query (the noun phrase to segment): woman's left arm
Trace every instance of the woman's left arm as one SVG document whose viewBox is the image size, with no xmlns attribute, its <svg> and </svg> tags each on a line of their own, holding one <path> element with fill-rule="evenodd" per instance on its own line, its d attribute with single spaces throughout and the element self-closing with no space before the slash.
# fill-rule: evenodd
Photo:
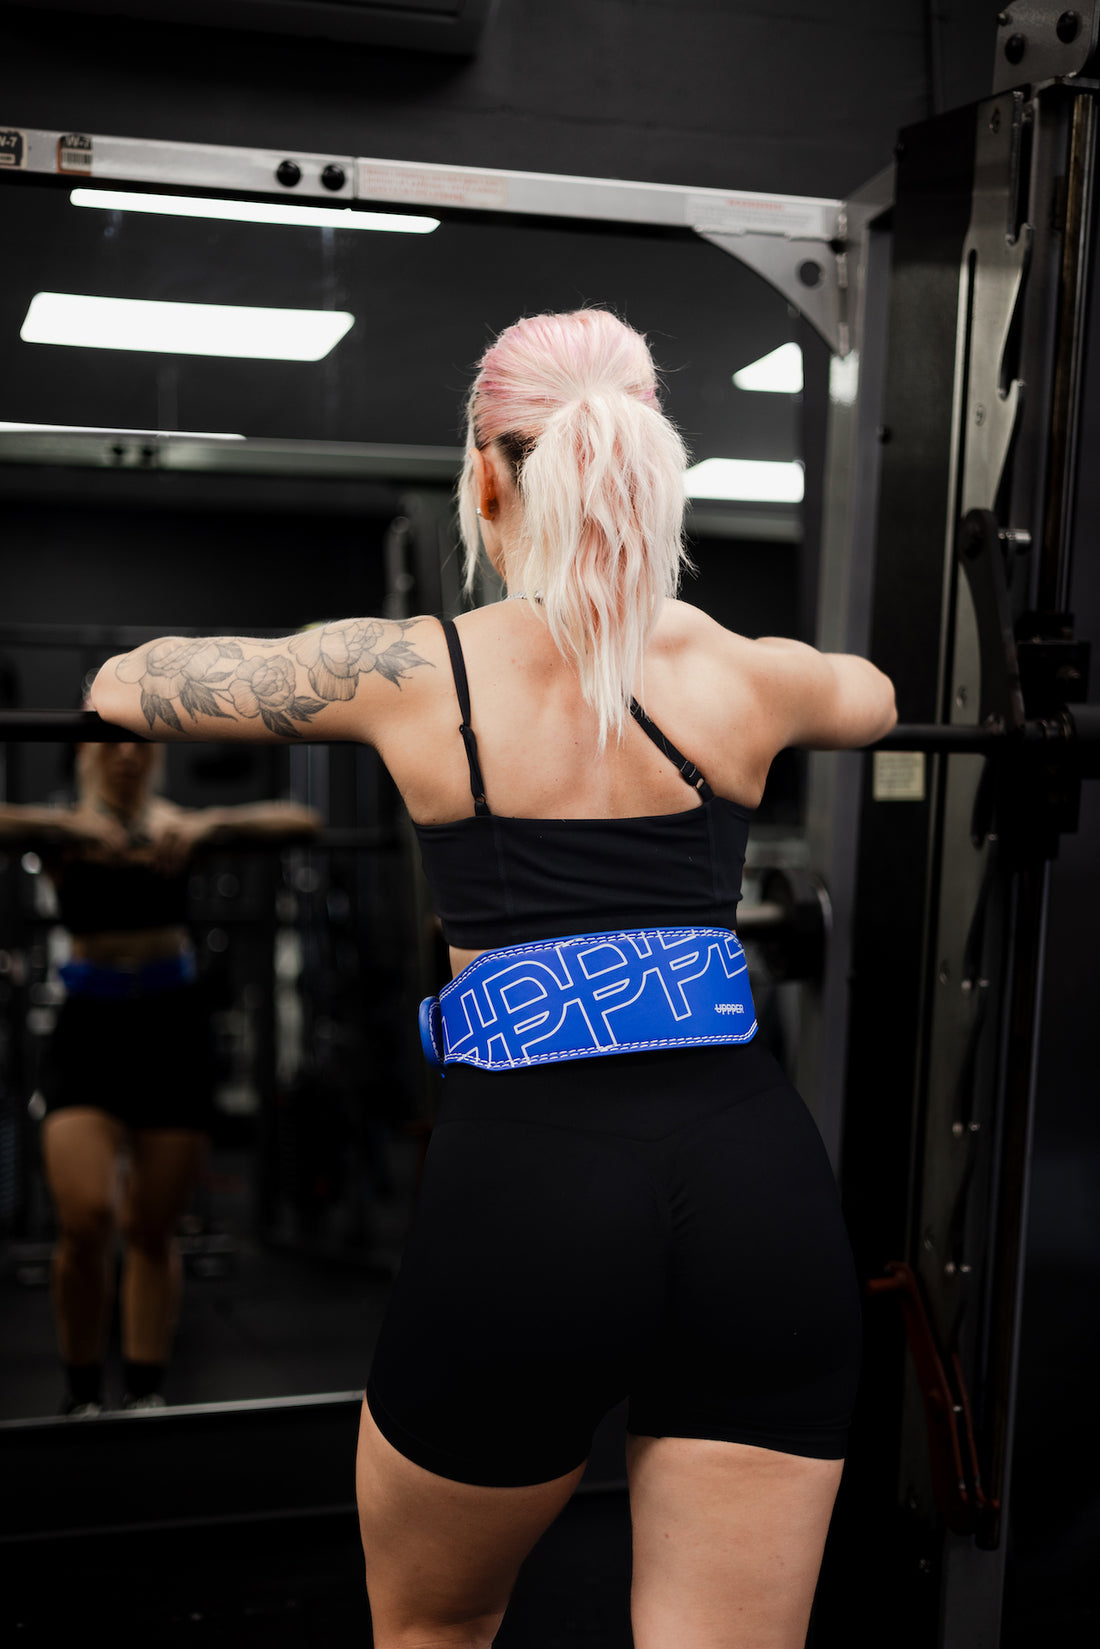
<svg viewBox="0 0 1100 1649">
<path fill-rule="evenodd" d="M 167 873 L 175 873 L 197 851 L 255 843 L 279 844 L 310 840 L 322 827 L 323 819 L 316 810 L 291 801 L 270 800 L 234 806 L 193 809 L 181 809 L 163 802 L 153 823 L 151 847 L 154 866 Z"/>
<path fill-rule="evenodd" d="M 417 620 L 351 619 L 331 622 L 279 639 L 164 637 L 108 660 L 99 671 L 90 693 L 91 706 L 105 720 L 155 740 L 346 741 L 371 742 L 385 719 L 401 705 L 401 687 L 413 673 L 430 664 L 416 649 Z"/>
<path fill-rule="evenodd" d="M 204 826 L 202 841 L 213 845 L 253 840 L 275 841 L 305 839 L 315 835 L 323 825 L 322 816 L 316 809 L 291 801 L 270 800 L 250 804 L 200 809 L 197 816 Z"/>
</svg>

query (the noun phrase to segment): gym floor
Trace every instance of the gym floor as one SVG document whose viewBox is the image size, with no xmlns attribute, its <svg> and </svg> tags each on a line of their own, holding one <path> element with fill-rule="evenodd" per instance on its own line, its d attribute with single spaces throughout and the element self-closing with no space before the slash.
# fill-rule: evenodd
<svg viewBox="0 0 1100 1649">
<path fill-rule="evenodd" d="M 45 1649 L 86 1640 L 91 1624 L 114 1646 L 131 1642 L 171 1649 L 192 1643 L 206 1649 L 299 1649 L 306 1644 L 369 1644 L 369 1620 L 355 1514 L 349 1512 L 211 1527 L 90 1536 L 41 1543 L 0 1560 L 8 1573 L 0 1589 L 0 1630 L 6 1642 Z M 571 1649 L 585 1644 L 607 1649 L 629 1649 L 630 1529 L 626 1490 L 603 1490 L 577 1494 L 526 1561 L 495 1649 Z"/>
</svg>

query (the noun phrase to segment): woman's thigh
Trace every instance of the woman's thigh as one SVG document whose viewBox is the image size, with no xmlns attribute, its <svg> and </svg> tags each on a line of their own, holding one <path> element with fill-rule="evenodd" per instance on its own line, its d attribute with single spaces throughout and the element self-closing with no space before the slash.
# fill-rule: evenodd
<svg viewBox="0 0 1100 1649">
<path fill-rule="evenodd" d="M 63 1230 L 92 1230 L 111 1224 L 119 1194 L 119 1165 L 127 1130 L 116 1117 L 93 1107 L 71 1106 L 48 1114 L 42 1125 L 42 1148 L 46 1177 Z"/>
<path fill-rule="evenodd" d="M 199 1131 L 165 1129 L 138 1129 L 131 1133 L 131 1157 L 125 1197 L 124 1225 L 129 1234 L 162 1237 L 173 1233 L 186 1209 L 206 1161 L 209 1145 L 208 1137 Z"/>
<path fill-rule="evenodd" d="M 657 1348 L 633 1379 L 628 1427 L 636 1435 L 731 1441 L 816 1459 L 842 1459 L 858 1382 L 862 1347 L 860 1291 L 833 1173 L 820 1134 L 807 1108 L 776 1067 L 774 1085 L 690 1126 L 669 1143 L 665 1182 L 670 1218 L 670 1284 Z"/>
<path fill-rule="evenodd" d="M 584 1462 L 598 1421 L 629 1391 L 629 1379 L 659 1320 L 664 1287 L 664 1228 L 656 1194 L 644 1163 L 618 1140 L 521 1119 L 448 1121 L 436 1127 L 429 1149 L 413 1224 L 375 1351 L 366 1393 L 374 1419 L 396 1449 L 434 1474 L 488 1487 L 520 1487 L 560 1478 Z"/>
<path fill-rule="evenodd" d="M 563 1509 L 584 1472 L 584 1461 L 555 1481 L 519 1487 L 484 1487 L 439 1476 L 410 1460 L 383 1436 L 364 1402 L 357 1459 L 357 1495 L 374 1641 L 382 1649 L 398 1643 L 450 1643 L 473 1646 L 489 1644 L 495 1636 L 522 1562 L 547 1527 Z"/>
<path fill-rule="evenodd" d="M 809 1458 L 735 1442 L 677 1438 L 627 1437 L 627 1454 L 633 1539 L 631 1611 L 635 1649 L 803 1649 L 828 1529 L 843 1467 L 842 1460 Z"/>
</svg>

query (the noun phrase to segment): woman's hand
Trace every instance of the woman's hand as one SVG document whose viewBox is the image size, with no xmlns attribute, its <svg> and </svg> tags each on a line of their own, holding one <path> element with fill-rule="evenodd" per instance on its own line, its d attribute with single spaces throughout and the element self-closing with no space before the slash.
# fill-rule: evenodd
<svg viewBox="0 0 1100 1649">
<path fill-rule="evenodd" d="M 182 870 L 197 849 L 213 836 L 215 827 L 211 818 L 211 810 L 189 811 L 180 810 L 156 815 L 149 830 L 148 862 L 153 870 L 164 875 L 176 875 Z"/>
<path fill-rule="evenodd" d="M 156 814 L 149 835 L 150 849 L 149 860 L 153 868 L 164 874 L 177 874 L 196 851 L 205 847 L 238 847 L 252 843 L 305 841 L 316 834 L 323 824 L 322 816 L 314 809 L 289 801 L 272 800 L 221 808 L 190 810 L 170 808 L 166 803 Z"/>
<path fill-rule="evenodd" d="M 65 842 L 84 849 L 98 849 L 105 857 L 114 859 L 123 857 L 130 849 L 130 840 L 127 832 L 118 819 L 88 804 L 81 804 L 72 809 L 56 809 L 55 824 Z"/>
</svg>

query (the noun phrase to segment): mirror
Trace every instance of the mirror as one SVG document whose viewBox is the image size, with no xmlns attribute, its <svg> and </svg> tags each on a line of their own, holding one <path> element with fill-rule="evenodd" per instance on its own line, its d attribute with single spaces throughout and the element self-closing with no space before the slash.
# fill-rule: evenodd
<svg viewBox="0 0 1100 1649">
<path fill-rule="evenodd" d="M 790 465 L 800 458 L 811 380 L 823 399 L 828 352 L 774 291 L 731 257 L 691 235 L 452 214 L 426 234 L 230 222 L 71 201 L 71 182 L 14 177 L 0 194 L 7 250 L 0 302 L 0 481 L 7 521 L 0 691 L 4 708 L 77 707 L 82 677 L 111 653 L 159 634 L 284 634 L 335 615 L 456 610 L 461 587 L 449 493 L 461 454 L 463 395 L 489 337 L 521 314 L 604 303 L 647 334 L 665 381 L 665 402 L 698 461 L 726 457 Z M 261 747 L 168 746 L 162 790 L 183 808 L 234 808 L 281 796 L 318 808 L 324 827 L 313 842 L 236 841 L 197 852 L 188 869 L 187 914 L 215 1055 L 212 1147 L 179 1229 L 185 1285 L 164 1392 L 173 1405 L 360 1390 L 415 1198 L 436 1092 L 418 1049 L 416 1002 L 440 982 L 443 958 L 399 798 L 372 751 L 341 746 Z M 41 1161 L 42 1073 L 64 991 L 57 971 L 69 952 L 46 855 L 12 835 L 0 844 L 0 1222 L 5 1355 L 0 1360 L 0 1420 L 55 1414 L 63 1391 L 48 1280 L 57 1219 Z M 28 341 L 32 301 L 45 293 L 351 315 L 346 333 L 315 361 L 235 357 Z M 688 514 L 695 572 L 682 593 L 746 634 L 801 633 L 812 604 L 812 569 L 802 566 L 799 505 L 697 499 Z M 60 744 L 3 745 L 2 795 L 9 804 L 67 806 L 73 795 L 72 755 Z M 795 757 L 776 764 L 754 843 L 770 863 L 800 860 L 801 769 Z M 739 389 L 733 373 L 793 342 L 802 347 L 806 396 Z M 105 1399 L 121 1396 L 117 1309 Z M 777 994 L 770 1017 L 777 1042 L 791 1006 Z"/>
</svg>

